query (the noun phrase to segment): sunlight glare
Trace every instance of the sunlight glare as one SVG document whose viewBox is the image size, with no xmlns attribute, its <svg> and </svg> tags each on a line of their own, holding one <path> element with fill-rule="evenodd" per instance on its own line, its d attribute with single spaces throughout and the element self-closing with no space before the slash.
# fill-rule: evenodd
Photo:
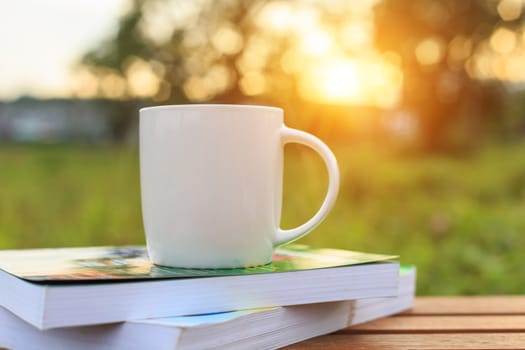
<svg viewBox="0 0 525 350">
<path fill-rule="evenodd" d="M 442 58 L 444 54 L 444 46 L 442 42 L 437 38 L 429 38 L 422 41 L 416 46 L 415 53 L 416 57 L 418 61 L 421 65 L 433 65 L 438 63 Z"/>
<path fill-rule="evenodd" d="M 222 26 L 212 37 L 211 41 L 214 47 L 220 52 L 227 55 L 233 55 L 241 51 L 243 44 L 243 38 L 240 32 L 235 28 L 229 25 Z"/>
<path fill-rule="evenodd" d="M 193 26 L 197 20 L 199 11 L 203 1 L 179 1 L 172 0 L 163 2 L 157 1 L 144 2 L 142 6 L 143 16 L 139 23 L 139 27 L 143 35 L 148 39 L 159 45 L 163 44 L 169 41 L 174 31 L 181 28 Z"/>
<path fill-rule="evenodd" d="M 512 21 L 517 19 L 521 16 L 522 12 L 523 0 L 501 0 L 498 5 L 497 8 L 498 13 L 502 19 L 502 20 L 507 21 Z"/>
<path fill-rule="evenodd" d="M 511 81 L 525 81 L 525 52 L 521 52 L 520 54 L 513 56 L 507 60 L 507 65 L 506 69 L 507 77 L 505 77 Z"/>
<path fill-rule="evenodd" d="M 324 103 L 342 105 L 367 105 L 388 108 L 394 106 L 400 99 L 403 80 L 403 75 L 399 66 L 387 60 L 380 54 L 370 54 L 361 59 L 354 59 L 347 56 L 325 57 L 321 60 L 310 61 L 302 69 L 308 73 L 301 76 L 300 92 L 305 99 Z"/>
<path fill-rule="evenodd" d="M 320 29 L 316 30 L 312 30 L 304 35 L 302 39 L 301 46 L 302 51 L 306 54 L 313 56 L 320 56 L 328 52 L 331 48 L 333 44 L 333 38 L 326 32 Z"/>
<path fill-rule="evenodd" d="M 265 92 L 266 86 L 266 80 L 263 74 L 259 72 L 249 72 L 244 75 L 241 79 L 239 83 L 240 87 L 244 94 L 248 96 L 260 95 Z"/>
<path fill-rule="evenodd" d="M 516 33 L 506 28 L 498 28 L 492 35 L 490 38 L 490 45 L 493 50 L 498 53 L 503 55 L 511 53 L 517 47 L 517 42 Z"/>
<path fill-rule="evenodd" d="M 372 44 L 373 38 L 373 28 L 371 23 L 367 21 L 353 21 L 347 25 L 342 28 L 341 35 L 341 40 L 344 46 L 350 49 L 355 51 L 360 50 L 367 48 Z"/>
<path fill-rule="evenodd" d="M 259 35 L 255 35 L 250 37 L 240 57 L 236 61 L 236 66 L 240 72 L 244 73 L 250 71 L 254 71 L 261 70 L 267 64 L 268 58 L 271 49 L 268 40 Z"/>
<path fill-rule="evenodd" d="M 191 76 L 185 81 L 183 85 L 183 89 L 185 93 L 191 101 L 197 102 L 204 101 L 212 97 L 212 94 L 205 79 L 201 77 Z"/>
<path fill-rule="evenodd" d="M 357 95 L 359 91 L 359 85 L 357 73 L 355 68 L 351 61 L 345 61 L 326 67 L 323 73 L 324 78 L 321 82 L 321 88 L 326 95 L 336 100 L 351 99 Z"/>
<path fill-rule="evenodd" d="M 281 67 L 285 73 L 289 74 L 293 74 L 298 72 L 302 68 L 296 63 L 301 60 L 301 56 L 299 52 L 298 51 L 293 49 L 288 49 L 282 56 L 280 62 Z"/>
<path fill-rule="evenodd" d="M 339 60 L 337 61 L 329 60 L 320 65 L 312 69 L 311 72 L 303 82 L 301 91 L 304 97 L 310 100 L 319 100 L 326 103 L 351 104 L 359 100 L 359 89 L 360 85 L 355 67 L 352 61 L 348 60 Z"/>
<path fill-rule="evenodd" d="M 364 99 L 371 102 L 373 105 L 386 108 L 391 107 L 397 103 L 400 98 L 403 80 L 403 75 L 398 66 L 387 62 L 383 62 L 376 60 L 371 60 L 370 62 L 364 61 L 358 70 L 366 73 L 366 83 L 363 88 Z"/>
<path fill-rule="evenodd" d="M 278 32 L 282 32 L 288 29 L 290 25 L 290 19 L 292 16 L 292 12 L 289 4 L 283 1 L 277 1 L 266 4 L 260 13 L 258 19 L 259 24 L 263 27 L 268 27 Z"/>
<path fill-rule="evenodd" d="M 120 99 L 124 97 L 126 93 L 127 85 L 126 79 L 125 79 L 120 75 L 113 73 L 108 74 L 101 78 L 100 84 L 102 95 L 110 99 Z"/>
<path fill-rule="evenodd" d="M 149 97 L 155 95 L 159 89 L 160 80 L 151 65 L 147 62 L 137 57 L 127 60 L 129 61 L 125 69 L 129 87 L 129 90 L 132 96 L 139 97 Z"/>
<path fill-rule="evenodd" d="M 319 15 L 314 9 L 310 8 L 300 8 L 295 10 L 292 18 L 290 18 L 292 27 L 298 32 L 303 33 L 303 32 L 311 30 L 311 28 L 317 28 L 321 26 L 319 23 Z"/>
</svg>

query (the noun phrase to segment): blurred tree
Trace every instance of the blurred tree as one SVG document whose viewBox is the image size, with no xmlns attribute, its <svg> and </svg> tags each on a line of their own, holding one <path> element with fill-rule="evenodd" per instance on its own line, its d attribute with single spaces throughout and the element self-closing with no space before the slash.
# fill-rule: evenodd
<svg viewBox="0 0 525 350">
<path fill-rule="evenodd" d="M 81 64 L 89 68 L 92 73 L 100 77 L 114 72 L 130 80 L 131 85 L 150 84 L 155 85 L 153 94 L 135 92 L 140 97 L 150 97 L 155 101 L 183 103 L 192 100 L 208 100 L 217 96 L 221 100 L 233 102 L 241 99 L 243 95 L 236 83 L 239 78 L 236 62 L 243 48 L 243 35 L 250 30 L 247 18 L 250 9 L 257 6 L 258 1 L 229 0 L 208 2 L 204 1 L 187 2 L 163 0 L 133 0 L 131 8 L 121 20 L 115 36 L 103 42 L 93 50 L 85 54 Z M 144 70 L 152 70 L 157 80 L 149 81 L 144 76 Z"/>
<path fill-rule="evenodd" d="M 401 57 L 404 77 L 401 106 L 413 112 L 417 116 L 422 142 L 426 149 L 434 150 L 446 147 L 457 133 L 462 133 L 462 140 L 476 140 L 480 138 L 484 126 L 489 125 L 488 119 L 497 118 L 500 111 L 502 94 L 500 82 L 482 78 L 491 78 L 480 64 L 489 51 L 494 51 L 494 45 L 490 45 L 490 40 L 496 30 L 505 27 L 515 30 L 521 25 L 522 18 L 521 1 L 451 0 L 424 0 L 418 1 L 396 0 L 384 0 L 375 6 L 375 32 L 376 44 L 379 49 L 393 52 Z"/>
<path fill-rule="evenodd" d="M 303 128 L 345 129 L 351 118 L 350 106 L 364 102 L 380 108 L 400 108 L 416 118 L 421 144 L 428 150 L 441 150 L 455 139 L 472 140 L 479 138 L 500 107 L 500 84 L 487 73 L 487 52 L 505 53 L 508 49 L 509 32 L 501 32 L 502 38 L 494 38 L 494 33 L 506 27 L 515 30 L 522 22 L 522 0 L 467 0 L 459 2 L 452 0 L 384 0 L 376 4 L 372 14 L 371 2 L 326 1 L 216 0 L 181 1 L 177 0 L 133 0 L 129 11 L 122 17 L 115 35 L 85 55 L 81 65 L 100 81 L 99 92 L 110 97 L 151 99 L 153 103 L 177 103 L 215 101 L 230 103 L 263 102 L 286 107 L 288 122 L 300 115 Z M 115 135 L 124 135 L 132 119 L 116 112 L 113 124 Z M 376 131 L 382 124 L 370 116 L 353 122 L 364 124 L 364 120 Z M 379 53 L 365 44 L 370 36 L 370 46 L 374 43 L 384 54 Z M 123 80 L 127 86 L 116 95 L 115 90 Z M 368 29 L 367 19 L 373 15 L 374 21 Z M 402 92 L 397 106 L 397 92 L 402 86 Z M 319 116 L 331 116 L 320 121 Z"/>
<path fill-rule="evenodd" d="M 129 11 L 121 18 L 116 34 L 84 55 L 81 66 L 103 83 L 107 76 L 117 76 L 127 81 L 128 88 L 123 98 L 148 98 L 154 103 L 182 103 L 206 101 L 215 101 L 223 103 L 237 103 L 254 101 L 272 103 L 276 105 L 292 104 L 301 105 L 293 77 L 284 71 L 280 62 L 291 39 L 284 34 L 263 29 L 257 16 L 268 1 L 225 0 L 209 1 L 204 0 L 191 2 L 167 0 L 133 0 Z M 123 135 L 132 122 L 131 114 L 127 119 L 114 107 L 113 135 Z M 99 84 L 99 94 L 104 94 L 104 84 Z"/>
</svg>

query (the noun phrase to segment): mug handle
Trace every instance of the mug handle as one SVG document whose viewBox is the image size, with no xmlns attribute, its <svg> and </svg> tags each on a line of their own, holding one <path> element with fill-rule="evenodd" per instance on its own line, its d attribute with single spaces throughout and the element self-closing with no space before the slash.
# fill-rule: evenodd
<svg viewBox="0 0 525 350">
<path fill-rule="evenodd" d="M 325 143 L 316 137 L 308 133 L 283 126 L 280 131 L 281 142 L 283 147 L 287 143 L 298 143 L 309 147 L 316 151 L 322 158 L 328 170 L 328 189 L 324 200 L 320 208 L 314 216 L 305 223 L 295 228 L 289 229 L 284 229 L 278 228 L 274 240 L 274 246 L 283 244 L 299 238 L 305 235 L 318 226 L 327 215 L 335 203 L 339 189 L 339 170 L 335 156 Z"/>
</svg>

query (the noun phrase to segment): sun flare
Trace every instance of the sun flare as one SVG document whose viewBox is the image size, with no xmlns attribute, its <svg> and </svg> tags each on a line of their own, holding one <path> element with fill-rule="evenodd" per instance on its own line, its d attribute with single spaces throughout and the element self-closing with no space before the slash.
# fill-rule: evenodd
<svg viewBox="0 0 525 350">
<path fill-rule="evenodd" d="M 355 66 L 352 61 L 346 60 L 345 61 L 333 62 L 327 63 L 316 72 L 318 83 L 316 86 L 318 90 L 318 97 L 327 102 L 349 102 L 354 101 L 359 98 L 360 84 L 359 78 Z"/>
<path fill-rule="evenodd" d="M 344 26 L 334 26 L 323 21 L 312 8 L 305 6 L 293 6 L 285 2 L 279 1 L 267 4 L 260 13 L 259 25 L 272 31 L 273 35 L 285 35 L 290 38 L 290 45 L 281 58 L 281 66 L 286 73 L 294 75 L 298 81 L 299 91 L 302 97 L 309 101 L 328 104 L 349 105 L 369 105 L 390 108 L 398 102 L 402 85 L 402 75 L 400 65 L 374 49 L 372 17 L 370 11 L 348 20 Z"/>
<path fill-rule="evenodd" d="M 365 60 L 360 60 L 343 57 L 335 58 L 327 57 L 323 60 L 301 63 L 306 67 L 304 73 L 299 75 L 300 79 L 301 96 L 310 101 L 330 104 L 345 105 L 368 105 L 386 108 L 394 106 L 399 100 L 402 84 L 402 74 L 398 66 L 385 60 L 380 54 Z"/>
</svg>

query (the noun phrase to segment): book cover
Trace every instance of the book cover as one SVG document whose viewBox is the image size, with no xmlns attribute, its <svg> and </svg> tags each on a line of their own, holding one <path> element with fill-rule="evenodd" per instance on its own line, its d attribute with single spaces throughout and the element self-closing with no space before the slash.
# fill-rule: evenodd
<svg viewBox="0 0 525 350">
<path fill-rule="evenodd" d="M 210 313 L 252 308 L 304 304 L 362 298 L 390 296 L 396 293 L 399 263 L 391 260 L 396 256 L 364 253 L 334 249 L 316 249 L 301 245 L 290 245 L 276 251 L 272 263 L 263 266 L 238 269 L 223 270 L 167 268 L 153 265 L 148 258 L 145 247 L 135 246 L 13 250 L 0 251 L 0 305 L 40 329 L 108 323 L 150 317 L 158 317 Z"/>
<path fill-rule="evenodd" d="M 293 244 L 276 250 L 271 263 L 266 265 L 253 267 L 230 269 L 198 269 L 174 268 L 154 265 L 148 258 L 146 247 L 140 246 L 114 247 L 59 248 L 51 249 L 8 250 L 0 251 L 0 269 L 25 280 L 37 283 L 72 282 L 96 280 L 96 282 L 118 280 L 137 280 L 204 277 L 260 274 L 264 273 L 285 272 L 361 264 L 396 259 L 398 256 L 366 253 L 336 249 L 318 248 L 313 248 L 303 245 Z"/>
</svg>

